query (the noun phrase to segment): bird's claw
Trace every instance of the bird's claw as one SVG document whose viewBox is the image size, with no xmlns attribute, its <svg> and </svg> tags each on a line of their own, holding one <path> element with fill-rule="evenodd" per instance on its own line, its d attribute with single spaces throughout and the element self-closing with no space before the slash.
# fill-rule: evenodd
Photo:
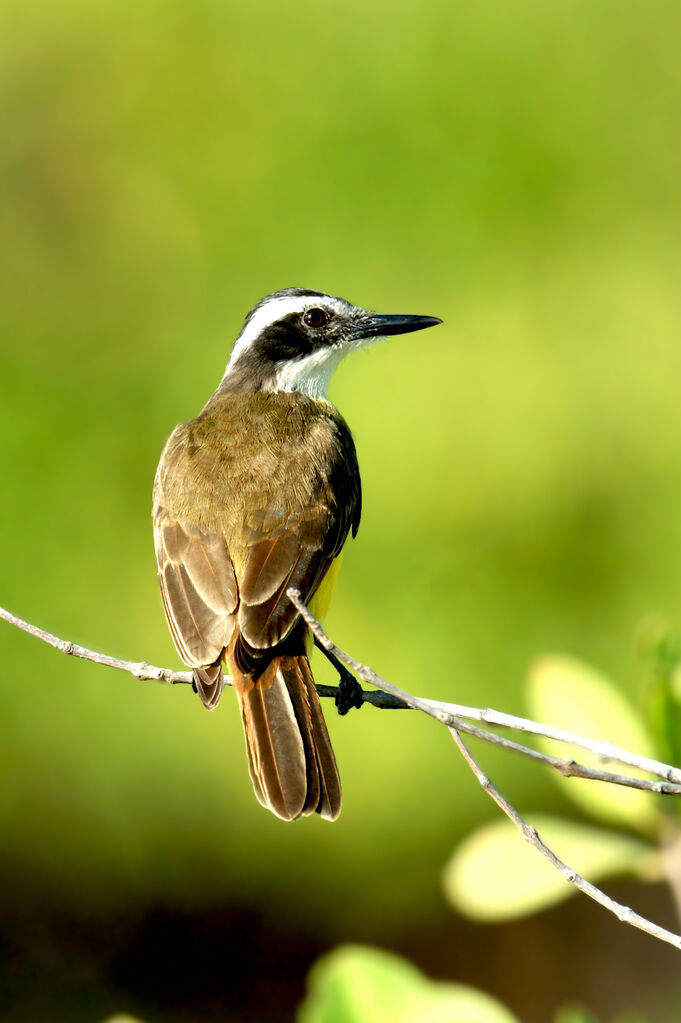
<svg viewBox="0 0 681 1023">
<path fill-rule="evenodd" d="M 339 715 L 344 716 L 353 708 L 359 709 L 363 704 L 364 700 L 362 688 L 360 684 L 349 672 L 346 671 L 341 674 L 338 685 L 338 690 L 335 697 L 335 704 L 338 711 Z"/>
</svg>

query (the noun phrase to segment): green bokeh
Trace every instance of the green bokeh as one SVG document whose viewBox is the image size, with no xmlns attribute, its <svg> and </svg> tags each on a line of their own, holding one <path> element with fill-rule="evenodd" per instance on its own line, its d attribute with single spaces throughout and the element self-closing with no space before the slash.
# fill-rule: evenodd
<svg viewBox="0 0 681 1023">
<path fill-rule="evenodd" d="M 383 311 L 441 315 L 444 327 L 381 344 L 341 366 L 331 392 L 355 433 L 364 483 L 364 519 L 357 542 L 349 545 L 327 626 L 339 643 L 387 677 L 419 694 L 521 711 L 520 685 L 531 658 L 547 650 L 570 651 L 635 687 L 634 635 L 644 615 L 681 619 L 681 307 L 677 277 L 681 252 L 681 151 L 678 140 L 681 8 L 618 0 L 372 3 L 257 2 L 249 6 L 179 0 L 6 2 L 1 13 L 0 374 L 2 604 L 62 636 L 120 656 L 177 665 L 157 594 L 149 515 L 151 483 L 162 444 L 176 422 L 196 414 L 216 384 L 245 313 L 264 293 L 290 285 L 320 288 Z M 378 940 L 440 906 L 439 872 L 456 839 L 493 811 L 457 758 L 445 731 L 413 715 L 365 711 L 329 723 L 344 782 L 344 814 L 333 828 L 313 819 L 288 828 L 262 811 L 252 796 L 233 699 L 206 715 L 189 691 L 167 689 L 70 660 L 7 627 L 1 628 L 0 881 L 26 899 L 106 911 L 162 901 L 186 906 L 238 899 L 293 908 L 335 941 L 370 909 Z M 556 797 L 535 769 L 490 755 L 486 762 L 517 802 L 548 808 Z"/>
</svg>

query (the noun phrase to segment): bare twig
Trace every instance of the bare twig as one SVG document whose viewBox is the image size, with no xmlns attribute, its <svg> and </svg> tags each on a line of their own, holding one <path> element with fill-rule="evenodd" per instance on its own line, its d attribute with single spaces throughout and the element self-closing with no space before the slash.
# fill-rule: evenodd
<svg viewBox="0 0 681 1023">
<path fill-rule="evenodd" d="M 644 779 L 593 768 L 581 764 L 573 759 L 555 757 L 517 743 L 504 737 L 480 728 L 462 719 L 451 719 L 457 723 L 447 727 L 455 727 L 459 731 L 488 742 L 501 748 L 529 758 L 553 768 L 566 778 L 579 778 L 624 786 L 650 792 L 655 794 L 674 795 L 681 795 L 681 785 L 671 782 Z"/>
<path fill-rule="evenodd" d="M 404 701 L 388 693 L 381 690 L 362 690 L 362 696 L 363 702 L 368 703 L 379 709 L 412 709 Z M 336 686 L 315 683 L 315 687 L 319 696 L 323 698 L 331 698 L 335 699 L 338 693 L 338 687 Z M 681 792 L 681 785 L 678 790 Z"/>
<path fill-rule="evenodd" d="M 152 665 L 145 662 L 136 662 L 114 657 L 97 652 L 68 640 L 64 640 L 36 626 L 0 607 L 0 619 L 41 640 L 62 653 L 129 673 L 140 681 L 154 681 L 172 685 L 192 683 L 192 671 L 177 671 Z M 380 709 L 409 709 L 405 702 L 379 690 L 364 691 L 363 696 L 364 701 Z M 335 698 L 338 692 L 337 686 L 321 685 L 316 686 L 319 696 L 327 698 Z M 232 679 L 226 673 L 223 677 L 224 685 L 232 685 Z"/>
<path fill-rule="evenodd" d="M 364 701 L 383 708 L 410 708 L 422 711 L 447 726 L 466 762 L 484 789 L 519 829 L 523 837 L 542 853 L 568 882 L 610 911 L 620 920 L 680 949 L 681 937 L 660 927 L 612 899 L 565 864 L 542 841 L 534 828 L 527 824 L 499 792 L 480 768 L 461 738 L 462 732 L 552 767 L 567 777 L 577 777 L 628 786 L 661 794 L 681 795 L 681 770 L 621 749 L 610 743 L 599 742 L 529 720 L 486 709 L 473 708 L 415 697 L 384 679 L 340 649 L 332 642 L 303 603 L 297 590 L 289 590 L 288 595 L 322 646 L 350 668 L 365 682 L 378 687 L 378 691 L 363 691 Z M 0 619 L 47 643 L 63 653 L 128 672 L 138 679 L 160 681 L 168 684 L 189 683 L 192 679 L 191 672 L 178 672 L 141 662 L 133 662 L 105 655 L 57 637 L 0 608 Z M 659 776 L 663 781 L 636 778 L 588 767 L 570 759 L 550 756 L 478 727 L 471 720 L 519 730 L 584 748 L 596 754 L 603 760 L 615 760 Z M 337 687 L 318 685 L 319 696 L 336 696 Z M 225 675 L 225 684 L 231 684 L 231 679 Z"/>
<path fill-rule="evenodd" d="M 0 608 L 0 619 L 47 643 L 62 653 L 121 670 L 129 673 L 139 680 L 152 680 L 169 684 L 188 683 L 192 682 L 192 672 L 176 672 L 169 669 L 157 667 L 144 662 L 132 662 L 96 652 L 72 642 L 60 639 L 54 635 L 27 622 L 3 608 Z"/>
<path fill-rule="evenodd" d="M 330 640 L 309 610 L 302 602 L 297 591 L 289 590 L 288 595 L 322 646 L 332 653 L 364 681 L 385 691 L 401 700 L 411 708 L 419 710 L 440 721 L 448 727 L 456 727 L 465 730 L 461 725 L 461 718 L 530 733 L 585 749 L 595 754 L 603 761 L 613 760 L 655 775 L 677 785 L 681 784 L 681 769 L 628 751 L 608 742 L 589 739 L 564 730 L 527 719 L 495 711 L 415 697 L 384 679 L 343 651 Z"/>
<path fill-rule="evenodd" d="M 588 767 L 568 758 L 558 758 L 538 751 L 449 715 L 445 723 L 449 726 L 455 725 L 460 731 L 551 767 L 566 777 L 575 777 L 615 784 L 667 795 L 681 795 L 681 784 L 637 778 Z M 62 653 L 127 672 L 139 680 L 160 682 L 166 684 L 191 684 L 193 673 L 186 671 L 180 672 L 142 662 L 135 662 L 105 655 L 67 640 L 63 640 L 0 607 L 0 618 L 50 645 Z M 380 690 L 362 690 L 363 701 L 381 709 L 420 709 L 438 718 L 429 708 L 440 708 L 448 705 L 403 694 L 405 698 Z M 321 698 L 335 698 L 338 692 L 337 686 L 317 684 L 317 691 Z M 325 645 L 331 642 L 305 607 L 306 618 Z M 362 672 L 368 673 L 379 682 L 397 693 L 402 692 L 364 666 L 359 666 Z M 358 664 L 332 644 L 340 659 L 353 664 Z M 224 678 L 225 685 L 231 685 L 232 679 L 227 674 Z M 537 724 L 536 729 L 539 735 L 543 726 Z"/>
<path fill-rule="evenodd" d="M 459 750 L 481 786 L 519 830 L 523 838 L 538 850 L 564 878 L 568 882 L 612 913 L 621 921 L 639 929 L 656 938 L 681 950 L 681 936 L 667 930 L 641 916 L 631 909 L 617 902 L 585 879 L 556 856 L 553 852 L 541 839 L 535 828 L 528 824 L 501 794 L 478 765 L 455 727 L 450 727 L 450 732 Z"/>
</svg>

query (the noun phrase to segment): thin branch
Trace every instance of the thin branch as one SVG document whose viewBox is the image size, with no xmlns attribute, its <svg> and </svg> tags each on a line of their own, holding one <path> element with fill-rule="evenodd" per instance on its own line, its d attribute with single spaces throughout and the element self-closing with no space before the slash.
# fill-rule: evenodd
<svg viewBox="0 0 681 1023">
<path fill-rule="evenodd" d="M 67 640 L 63 640 L 44 630 L 27 622 L 0 607 L 0 618 L 33 636 L 47 643 L 60 652 L 130 673 L 139 680 L 158 681 L 167 684 L 186 684 L 192 681 L 192 672 L 179 672 L 151 665 L 146 662 L 134 662 L 101 654 Z M 662 794 L 681 794 L 681 786 L 612 774 L 585 767 L 572 760 L 552 757 L 461 721 L 458 725 L 459 729 L 471 735 L 553 767 L 566 777 L 583 777 L 643 789 Z M 379 690 L 364 690 L 363 696 L 364 701 L 382 709 L 409 709 L 404 700 Z M 320 684 L 316 688 L 321 698 L 335 698 L 338 687 Z M 231 677 L 224 676 L 225 684 L 231 684 Z"/>
<path fill-rule="evenodd" d="M 603 761 L 613 760 L 655 775 L 677 785 L 681 784 L 681 769 L 628 751 L 608 742 L 589 739 L 564 730 L 527 719 L 495 711 L 415 697 L 379 676 L 371 669 L 344 652 L 330 640 L 309 610 L 301 600 L 298 591 L 290 589 L 288 595 L 320 643 L 353 671 L 365 682 L 381 689 L 401 700 L 413 709 L 419 710 L 440 721 L 448 727 L 459 727 L 461 718 L 530 733 L 585 749 L 595 754 Z"/>
<path fill-rule="evenodd" d="M 362 690 L 362 698 L 364 703 L 368 703 L 379 709 L 387 709 L 391 710 L 410 709 L 409 705 L 402 700 L 388 693 L 381 690 Z M 337 686 L 328 685 L 315 683 L 315 687 L 320 698 L 331 698 L 335 699 L 339 691 Z M 679 791 L 681 794 L 681 786 L 679 786 Z"/>
<path fill-rule="evenodd" d="M 681 795 L 681 784 L 636 778 L 588 767 L 568 758 L 559 758 L 538 751 L 454 717 L 448 717 L 446 724 L 477 738 L 551 767 L 566 777 L 576 777 L 610 783 L 666 795 Z M 60 638 L 23 620 L 0 606 L 0 620 L 4 620 L 65 654 L 127 672 L 139 680 L 160 682 L 166 684 L 192 684 L 192 672 L 180 672 L 151 665 L 146 662 L 135 662 L 109 656 Z M 422 700 L 405 694 L 414 704 L 409 704 L 402 697 L 380 690 L 362 690 L 363 701 L 381 709 L 410 709 L 414 706 L 431 714 L 424 705 L 443 706 L 433 701 Z M 335 698 L 338 692 L 337 686 L 316 684 L 317 691 L 321 698 Z M 322 642 L 330 642 L 315 619 L 308 613 L 311 626 L 317 630 Z M 354 660 L 335 648 L 341 660 L 350 661 Z M 230 676 L 224 675 L 224 683 L 229 686 L 232 682 Z M 359 667 L 378 679 L 371 670 Z M 384 681 L 386 687 L 391 685 Z"/>
<path fill-rule="evenodd" d="M 68 640 L 64 640 L 32 624 L 0 607 L 0 619 L 41 640 L 62 653 L 129 673 L 140 681 L 154 681 L 172 685 L 181 684 L 191 684 L 193 680 L 191 671 L 177 671 L 152 665 L 146 662 L 135 662 L 115 657 L 97 652 Z M 407 703 L 381 691 L 365 691 L 363 695 L 364 701 L 382 709 L 409 709 Z M 317 690 L 320 696 L 334 698 L 338 692 L 337 686 L 317 685 Z M 229 675 L 223 675 L 224 685 L 232 685 L 232 680 Z"/>
<path fill-rule="evenodd" d="M 463 757 L 483 789 L 518 828 L 523 838 L 538 850 L 564 878 L 568 882 L 612 913 L 621 921 L 639 929 L 652 936 L 681 950 L 681 936 L 667 930 L 641 916 L 631 909 L 617 902 L 585 879 L 556 856 L 550 848 L 542 841 L 535 828 L 528 824 L 501 794 L 478 765 L 455 727 L 450 727 L 450 732 Z"/>
<path fill-rule="evenodd" d="M 364 681 L 377 687 L 379 691 L 363 691 L 364 701 L 383 708 L 410 708 L 422 711 L 446 725 L 466 762 L 483 788 L 519 829 L 523 837 L 542 853 L 567 881 L 625 922 L 681 950 L 681 937 L 660 927 L 612 899 L 565 864 L 542 842 L 535 829 L 526 823 L 489 780 L 470 753 L 459 733 L 464 732 L 485 741 L 552 767 L 567 777 L 577 777 L 628 786 L 661 794 L 681 794 L 681 770 L 634 754 L 608 743 L 599 742 L 525 719 L 486 709 L 473 708 L 415 697 L 384 679 L 340 649 L 332 642 L 303 603 L 297 590 L 289 590 L 288 595 L 322 647 L 354 671 Z M 613 759 L 657 775 L 667 780 L 661 782 L 629 777 L 584 766 L 571 759 L 550 756 L 485 730 L 462 717 L 532 733 L 591 750 L 604 760 Z M 192 682 L 191 672 L 178 672 L 141 662 L 133 662 L 105 655 L 57 637 L 0 608 L 0 619 L 47 643 L 62 653 L 128 672 L 138 679 L 159 681 L 169 684 Z M 319 696 L 336 697 L 338 687 L 318 685 Z M 231 684 L 231 678 L 224 676 L 225 684 Z"/>
<path fill-rule="evenodd" d="M 145 662 L 134 662 L 99 653 L 69 641 L 60 639 L 54 635 L 27 622 L 3 608 L 0 608 L 0 619 L 45 642 L 62 653 L 127 672 L 140 680 L 152 680 L 169 684 L 192 683 L 192 672 L 179 672 L 151 665 Z"/>
<path fill-rule="evenodd" d="M 579 778 L 624 786 L 657 794 L 672 795 L 681 795 L 681 785 L 670 782 L 645 779 L 615 773 L 583 765 L 571 758 L 560 758 L 546 754 L 483 729 L 461 719 L 454 718 L 455 724 L 448 726 L 511 752 L 527 757 L 552 768 L 566 778 Z"/>
</svg>

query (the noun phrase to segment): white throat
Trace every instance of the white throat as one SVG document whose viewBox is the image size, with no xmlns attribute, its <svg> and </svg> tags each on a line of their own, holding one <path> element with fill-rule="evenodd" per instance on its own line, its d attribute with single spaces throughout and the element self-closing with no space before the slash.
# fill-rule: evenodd
<svg viewBox="0 0 681 1023">
<path fill-rule="evenodd" d="M 321 349 L 299 359 L 294 359 L 282 364 L 275 376 L 265 389 L 271 392 L 289 392 L 298 391 L 314 398 L 326 398 L 327 391 L 331 376 L 347 352 L 346 348 L 334 347 Z"/>
<path fill-rule="evenodd" d="M 262 332 L 280 319 L 292 313 L 302 313 L 310 307 L 319 306 L 333 313 L 345 313 L 353 307 L 344 300 L 321 294 L 317 296 L 308 295 L 278 295 L 267 298 L 252 312 L 236 341 L 223 379 L 227 380 L 251 348 L 256 345 Z M 349 348 L 345 346 L 325 346 L 308 355 L 279 363 L 275 373 L 263 387 L 268 392 L 289 392 L 298 391 L 316 398 L 325 398 L 331 376 Z"/>
</svg>

